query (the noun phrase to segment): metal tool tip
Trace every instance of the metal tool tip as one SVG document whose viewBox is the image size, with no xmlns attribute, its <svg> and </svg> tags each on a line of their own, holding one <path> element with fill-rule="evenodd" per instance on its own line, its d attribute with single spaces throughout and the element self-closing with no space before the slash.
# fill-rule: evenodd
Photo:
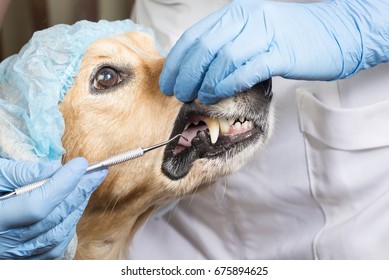
<svg viewBox="0 0 389 280">
<path fill-rule="evenodd" d="M 179 136 L 183 138 L 184 140 L 188 142 L 189 140 L 181 134 L 176 135 Z"/>
</svg>

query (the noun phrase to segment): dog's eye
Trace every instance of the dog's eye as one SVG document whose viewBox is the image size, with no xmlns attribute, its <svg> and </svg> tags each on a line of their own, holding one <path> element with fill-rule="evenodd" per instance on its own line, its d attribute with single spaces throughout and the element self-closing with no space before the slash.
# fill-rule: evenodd
<svg viewBox="0 0 389 280">
<path fill-rule="evenodd" d="M 94 77 L 93 86 L 95 89 L 102 90 L 110 88 L 118 84 L 122 81 L 122 79 L 120 75 L 115 69 L 108 67 L 103 67 L 96 73 Z"/>
</svg>

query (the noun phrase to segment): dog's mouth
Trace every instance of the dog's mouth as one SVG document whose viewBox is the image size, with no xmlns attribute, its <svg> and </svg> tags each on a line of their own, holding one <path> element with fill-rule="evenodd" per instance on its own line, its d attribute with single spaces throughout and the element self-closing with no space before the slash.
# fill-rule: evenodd
<svg viewBox="0 0 389 280">
<path fill-rule="evenodd" d="M 236 142 L 240 142 L 254 127 L 253 120 L 248 120 L 244 117 L 234 118 L 226 119 L 228 118 L 214 118 L 199 114 L 189 116 L 184 129 L 181 133 L 183 137 L 180 138 L 173 152 L 174 155 L 177 155 L 189 148 L 194 148 L 199 150 L 206 157 L 211 157 L 220 153 L 223 150 L 220 150 L 221 145 L 224 147 L 226 143 Z M 203 141 L 206 146 L 203 145 L 199 146 Z"/>
<path fill-rule="evenodd" d="M 250 145 L 257 143 L 268 129 L 267 124 L 269 104 L 258 106 L 251 105 L 252 110 L 241 110 L 247 115 L 233 115 L 230 111 L 227 118 L 226 116 L 219 117 L 212 115 L 212 111 L 192 102 L 188 104 L 184 104 L 177 117 L 172 132 L 171 137 L 178 134 L 182 134 L 188 141 L 184 140 L 182 137 L 170 143 L 165 147 L 162 169 L 163 173 L 171 180 L 178 180 L 186 176 L 189 172 L 194 162 L 198 159 L 213 159 L 218 158 L 226 160 L 240 152 Z M 271 95 L 267 100 L 270 104 Z"/>
</svg>

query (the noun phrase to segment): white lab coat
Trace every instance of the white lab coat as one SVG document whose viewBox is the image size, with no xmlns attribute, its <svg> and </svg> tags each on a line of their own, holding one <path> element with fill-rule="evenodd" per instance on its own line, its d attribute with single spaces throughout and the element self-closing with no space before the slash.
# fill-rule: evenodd
<svg viewBox="0 0 389 280">
<path fill-rule="evenodd" d="M 273 79 L 274 103 L 276 110 L 275 132 L 268 146 L 239 172 L 219 181 L 217 187 L 183 200 L 170 212 L 160 218 L 150 219 L 138 232 L 130 249 L 130 258 L 139 259 L 389 259 L 389 64 L 382 64 L 367 71 L 363 71 L 350 79 L 333 82 L 318 82 L 296 81 L 277 78 Z M 229 1 L 191 0 L 139 0 L 135 9 L 137 21 L 156 29 L 159 39 L 166 51 L 184 30 L 199 19 Z"/>
</svg>

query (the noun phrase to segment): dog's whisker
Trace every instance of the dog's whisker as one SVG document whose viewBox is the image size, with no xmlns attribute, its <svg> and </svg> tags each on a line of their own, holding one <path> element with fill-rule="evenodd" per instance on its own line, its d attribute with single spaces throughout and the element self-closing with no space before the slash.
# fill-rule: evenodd
<svg viewBox="0 0 389 280">
<path fill-rule="evenodd" d="M 189 201 L 189 205 L 190 207 L 195 197 L 195 195 L 196 195 L 199 188 L 199 186 L 197 186 L 193 191 L 191 195 L 190 202 Z"/>
<path fill-rule="evenodd" d="M 110 207 L 111 203 L 114 201 L 115 197 L 112 197 L 106 206 L 103 212 L 103 215 L 105 215 Z M 115 205 L 117 202 L 116 200 Z M 112 213 L 112 210 L 111 211 Z"/>
<path fill-rule="evenodd" d="M 180 202 L 182 198 L 180 198 L 176 204 L 174 206 L 169 212 L 169 214 L 167 218 L 167 222 L 169 223 L 173 217 L 178 208 Z"/>
<path fill-rule="evenodd" d="M 116 207 L 117 204 L 120 198 L 121 197 L 117 197 L 117 199 L 115 201 L 114 205 L 112 206 L 110 214 L 112 215 L 115 207 Z"/>
<path fill-rule="evenodd" d="M 141 237 L 146 226 L 146 225 L 150 220 L 153 215 L 149 215 L 146 219 L 144 223 L 139 227 L 137 234 L 138 237 Z M 157 207 L 158 206 L 154 205 L 152 211 L 153 213 L 154 211 Z"/>
<path fill-rule="evenodd" d="M 169 216 L 167 218 L 167 222 L 170 222 L 178 208 L 180 203 L 181 203 L 182 199 L 186 198 L 184 194 L 180 194 L 177 199 L 177 201 L 174 206 L 169 212 Z M 181 188 L 182 184 L 183 184 L 181 179 L 178 184 L 178 187 Z"/>
<path fill-rule="evenodd" d="M 224 178 L 223 181 L 224 181 L 224 185 L 222 187 L 222 194 L 220 198 L 221 199 L 217 199 L 217 206 L 220 208 L 222 208 L 222 203 L 226 194 L 227 186 L 227 178 Z"/>
<path fill-rule="evenodd" d="M 105 215 L 109 207 L 111 202 L 112 202 L 113 198 L 108 202 L 108 203 L 104 209 L 103 213 L 101 214 Z"/>
</svg>

